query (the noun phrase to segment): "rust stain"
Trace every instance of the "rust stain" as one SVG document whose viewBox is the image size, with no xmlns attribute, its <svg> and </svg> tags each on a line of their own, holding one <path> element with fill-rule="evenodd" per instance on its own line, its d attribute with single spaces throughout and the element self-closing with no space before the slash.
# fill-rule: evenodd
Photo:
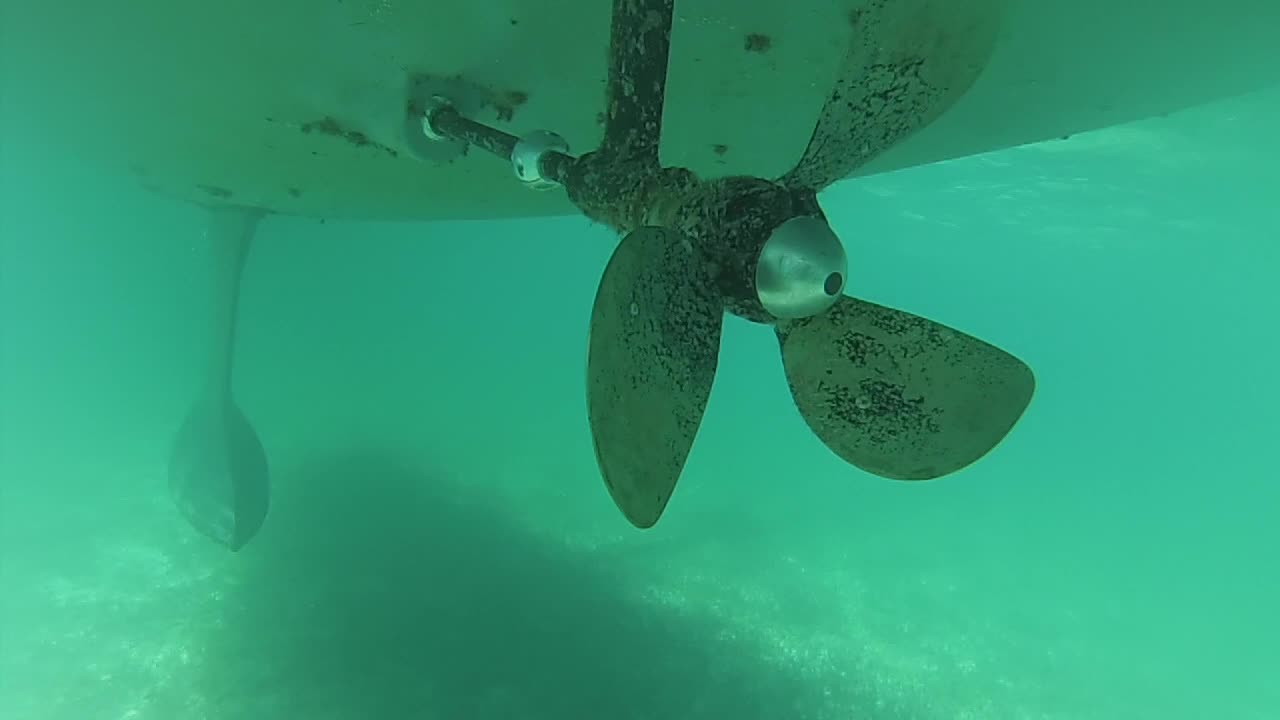
<svg viewBox="0 0 1280 720">
<path fill-rule="evenodd" d="M 495 95 L 491 101 L 497 112 L 498 119 L 502 121 L 508 121 L 512 120 L 517 109 L 527 103 L 529 97 L 527 92 L 516 90 L 509 90 Z"/>
<path fill-rule="evenodd" d="M 772 40 L 770 36 L 759 33 L 751 33 L 745 36 L 744 45 L 744 49 L 748 52 L 752 52 L 762 54 L 767 53 L 772 47 Z"/>
<path fill-rule="evenodd" d="M 203 192 L 213 197 L 220 199 L 230 199 L 233 195 L 232 191 L 223 187 L 205 184 L 197 184 L 196 187 Z"/>
<path fill-rule="evenodd" d="M 376 148 L 386 153 L 393 158 L 398 157 L 398 152 L 391 148 L 373 141 L 362 132 L 345 128 L 333 118 L 327 116 L 322 119 L 304 123 L 300 127 L 301 132 L 305 134 L 317 133 L 339 138 L 356 147 L 371 147 Z"/>
</svg>

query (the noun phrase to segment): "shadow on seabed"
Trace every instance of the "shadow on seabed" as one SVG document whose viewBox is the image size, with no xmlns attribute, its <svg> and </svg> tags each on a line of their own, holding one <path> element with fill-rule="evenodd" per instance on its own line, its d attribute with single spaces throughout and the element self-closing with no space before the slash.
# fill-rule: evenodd
<svg viewBox="0 0 1280 720">
<path fill-rule="evenodd" d="M 280 480 L 267 530 L 242 554 L 240 574 L 224 601 L 221 626 L 205 644 L 209 654 L 201 689 L 221 717 L 542 719 L 726 718 L 771 720 L 837 717 L 820 683 L 800 676 L 800 669 L 766 661 L 757 641 L 704 613 L 661 606 L 642 600 L 620 570 L 610 570 L 608 553 L 575 552 L 552 546 L 476 495 L 383 453 L 347 453 L 319 459 Z M 867 697 L 855 704 L 874 708 Z"/>
</svg>

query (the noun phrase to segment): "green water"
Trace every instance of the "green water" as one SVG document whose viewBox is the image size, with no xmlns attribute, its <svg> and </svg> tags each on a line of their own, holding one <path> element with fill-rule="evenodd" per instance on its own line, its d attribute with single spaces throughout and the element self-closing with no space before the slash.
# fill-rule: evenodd
<svg viewBox="0 0 1280 720">
<path fill-rule="evenodd" d="M 190 531 L 167 502 L 164 471 L 170 439 L 199 384 L 201 213 L 80 165 L 46 138 L 6 144 L 0 179 L 0 412 L 0 715 L 8 720 L 460 718 L 581 719 L 1262 719 L 1280 715 L 1280 571 L 1274 438 L 1280 428 L 1276 272 L 1280 265 L 1275 128 L 1280 95 L 1272 92 L 1071 139 L 836 185 L 821 198 L 851 257 L 850 293 L 944 321 L 1011 350 L 1037 370 L 1036 400 L 1008 439 L 980 463 L 935 483 L 896 484 L 847 468 L 811 436 L 791 404 L 771 333 L 737 320 L 728 322 L 719 379 L 690 465 L 661 524 L 636 532 L 613 507 L 595 469 L 582 391 L 591 298 L 614 238 L 579 218 L 425 225 L 265 220 L 245 273 L 237 393 L 270 454 L 277 492 L 265 529 L 244 552 L 231 556 Z"/>
</svg>

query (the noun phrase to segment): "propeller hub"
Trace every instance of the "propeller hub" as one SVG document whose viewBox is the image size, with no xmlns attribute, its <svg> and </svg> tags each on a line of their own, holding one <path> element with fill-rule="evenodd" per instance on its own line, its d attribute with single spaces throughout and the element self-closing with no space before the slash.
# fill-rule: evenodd
<svg viewBox="0 0 1280 720">
<path fill-rule="evenodd" d="M 775 228 L 761 249 L 757 265 L 755 282 L 758 299 L 767 312 L 780 319 L 795 319 L 813 316 L 830 308 L 841 295 L 847 276 L 847 258 L 842 243 L 822 217 L 803 215 L 790 218 Z"/>
</svg>

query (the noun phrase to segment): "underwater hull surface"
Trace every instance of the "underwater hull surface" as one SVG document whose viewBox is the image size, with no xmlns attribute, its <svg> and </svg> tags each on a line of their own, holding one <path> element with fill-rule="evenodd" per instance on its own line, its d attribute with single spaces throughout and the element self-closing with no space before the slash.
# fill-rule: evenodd
<svg viewBox="0 0 1280 720">
<path fill-rule="evenodd" d="M 517 134 L 542 127 L 564 134 L 575 153 L 592 149 L 600 139 L 610 8 L 605 0 L 501 0 L 494 2 L 364 0 L 318 4 L 301 0 L 97 3 L 74 0 L 59 4 L 27 2 L 5 9 L 4 109 L 33 132 L 53 133 L 91 161 L 130 171 L 141 184 L 167 195 L 203 203 L 258 206 L 276 212 L 320 217 L 412 220 L 486 218 L 573 213 L 562 192 L 531 192 L 514 180 L 505 162 L 476 153 L 442 165 L 416 157 L 404 139 L 409 77 L 460 77 L 485 105 L 477 118 Z M 1107 0 L 1009 0 L 991 62 L 969 92 L 936 122 L 858 170 L 871 174 L 1034 142 L 1136 120 L 1280 83 L 1273 30 L 1280 25 L 1280 4 L 1269 0 L 1114 2 Z M 686 0 L 677 3 L 662 159 L 710 176 L 740 173 L 774 177 L 790 169 L 803 150 L 843 54 L 849 13 L 858 0 Z"/>
</svg>

